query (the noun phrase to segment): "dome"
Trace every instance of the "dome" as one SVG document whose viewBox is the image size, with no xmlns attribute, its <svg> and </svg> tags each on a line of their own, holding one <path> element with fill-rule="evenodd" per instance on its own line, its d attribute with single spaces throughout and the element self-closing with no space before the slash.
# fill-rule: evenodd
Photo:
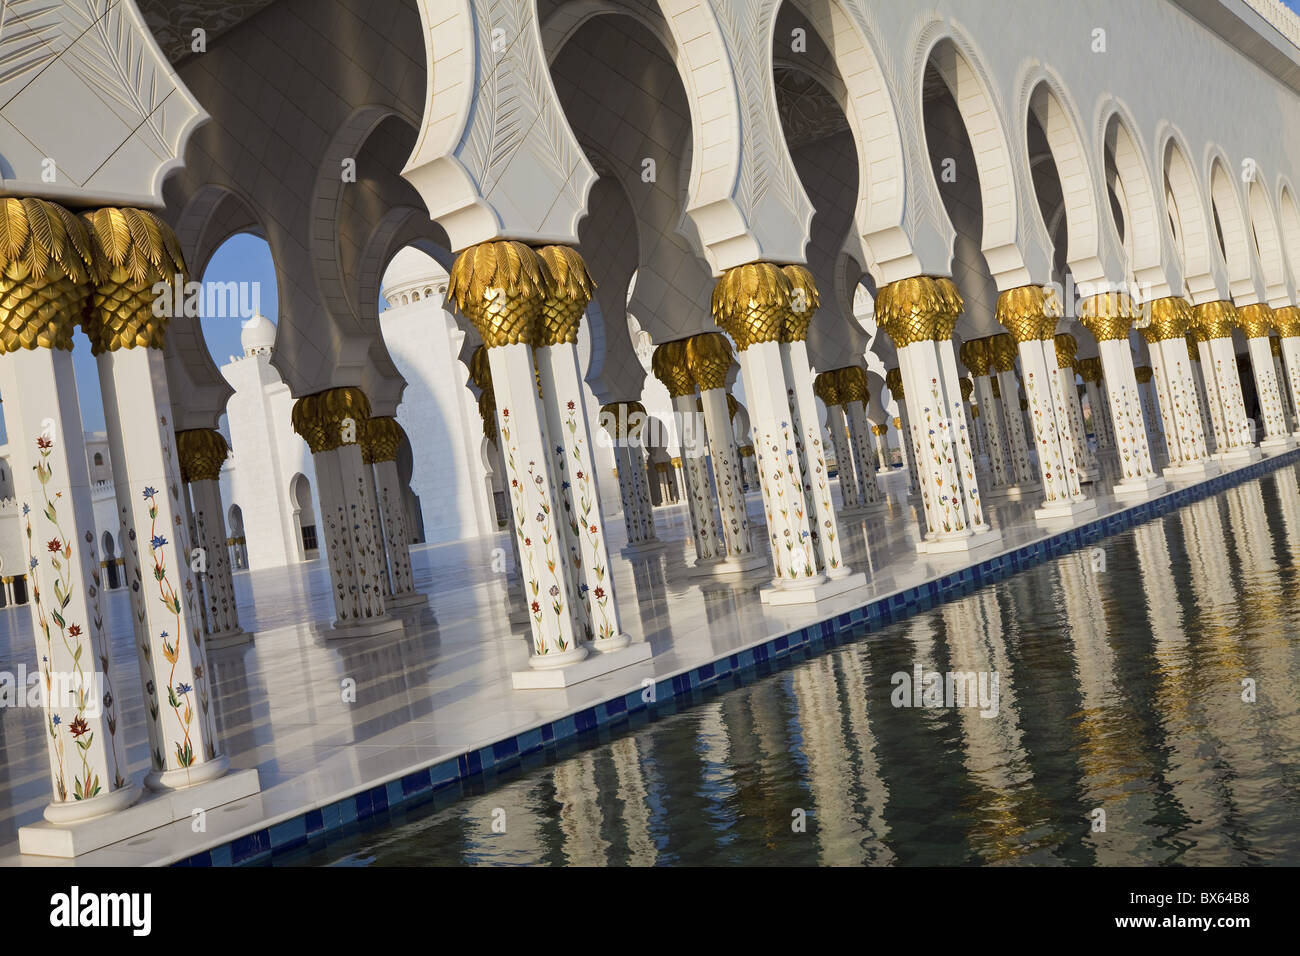
<svg viewBox="0 0 1300 956">
<path fill-rule="evenodd" d="M 271 352 L 274 346 L 276 333 L 276 325 L 260 313 L 255 315 L 244 323 L 241 333 L 241 342 L 245 355 Z"/>
<path fill-rule="evenodd" d="M 393 307 L 399 304 L 392 293 L 402 290 L 423 287 L 444 291 L 447 279 L 447 272 L 437 261 L 427 254 L 412 246 L 407 246 L 400 250 L 389 263 L 381 284 L 381 294 Z"/>
</svg>

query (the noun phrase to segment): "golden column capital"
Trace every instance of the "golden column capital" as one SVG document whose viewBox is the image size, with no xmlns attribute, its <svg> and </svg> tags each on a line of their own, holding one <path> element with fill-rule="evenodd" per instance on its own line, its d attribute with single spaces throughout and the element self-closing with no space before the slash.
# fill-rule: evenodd
<svg viewBox="0 0 1300 956">
<path fill-rule="evenodd" d="M 959 356 L 963 364 L 973 376 L 980 377 L 988 375 L 992 367 L 992 357 L 988 340 L 983 338 L 964 341 L 959 350 Z"/>
<path fill-rule="evenodd" d="M 1001 399 L 1001 388 L 999 379 L 995 376 L 990 379 L 991 385 L 991 391 L 994 398 Z"/>
<path fill-rule="evenodd" d="M 739 447 L 738 450 L 739 454 L 743 457 L 755 457 L 755 449 L 753 445 L 748 444 Z"/>
<path fill-rule="evenodd" d="M 360 389 L 352 387 L 339 387 L 306 396 L 296 401 L 291 412 L 291 422 L 294 429 L 308 444 L 313 454 L 334 450 L 344 445 L 357 443 L 362 431 L 362 423 L 370 416 L 370 406 L 367 398 Z M 347 442 L 344 425 L 349 419 L 354 423 L 353 438 Z"/>
<path fill-rule="evenodd" d="M 227 457 L 229 449 L 224 436 L 217 430 L 203 428 L 176 431 L 176 444 L 180 466 L 181 480 L 187 484 L 195 481 L 218 480 L 221 469 Z"/>
<path fill-rule="evenodd" d="M 969 402 L 973 389 L 973 383 L 971 379 L 963 377 L 959 379 L 959 387 L 963 400 Z"/>
<path fill-rule="evenodd" d="M 781 268 L 790 285 L 790 309 L 784 320 L 781 341 L 788 342 L 804 341 L 814 314 L 820 304 L 820 298 L 813 276 L 805 266 L 797 264 L 789 264 Z"/>
<path fill-rule="evenodd" d="M 581 255 L 573 247 L 562 245 L 547 245 L 535 250 L 544 267 L 542 271 L 544 295 L 540 316 L 535 332 L 535 345 L 540 347 L 565 343 L 576 345 L 582 317 L 592 297 L 595 287 Z"/>
<path fill-rule="evenodd" d="M 1229 337 L 1233 328 L 1238 324 L 1239 318 L 1237 309 L 1231 301 L 1219 300 L 1195 306 L 1193 311 L 1195 323 L 1192 330 L 1198 342 L 1220 338 Z"/>
<path fill-rule="evenodd" d="M 1247 338 L 1256 338 L 1269 336 L 1274 324 L 1274 311 L 1267 304 L 1258 303 L 1239 307 L 1238 312 L 1239 324 Z"/>
<path fill-rule="evenodd" d="M 1200 339 L 1193 331 L 1189 331 L 1184 335 L 1190 361 L 1200 362 L 1200 357 L 1198 343 Z"/>
<path fill-rule="evenodd" d="M 1283 338 L 1295 336 L 1300 336 L 1300 307 L 1291 306 L 1274 309 L 1274 322 L 1278 335 Z"/>
<path fill-rule="evenodd" d="M 860 402 L 865 406 L 869 403 L 869 394 L 867 380 L 864 370 L 859 366 L 849 366 L 838 369 L 834 372 L 836 379 L 836 387 L 841 403 Z"/>
<path fill-rule="evenodd" d="M 520 242 L 509 240 L 488 241 L 468 248 L 458 255 L 450 271 L 447 294 L 458 310 L 470 320 L 489 349 L 514 344 L 534 344 L 538 322 L 552 280 L 545 262 L 533 249 Z"/>
<path fill-rule="evenodd" d="M 1147 365 L 1134 367 L 1136 381 L 1140 384 L 1146 384 L 1151 382 L 1153 377 L 1153 371 L 1151 367 Z"/>
<path fill-rule="evenodd" d="M 634 439 L 639 437 L 644 426 L 646 417 L 646 411 L 643 403 L 635 402 L 613 402 L 601 406 L 601 424 L 611 436 L 617 439 L 630 437 Z M 636 413 L 640 416 L 634 420 Z"/>
<path fill-rule="evenodd" d="M 885 381 L 886 385 L 895 401 L 902 402 L 905 400 L 905 393 L 900 368 L 896 367 L 891 369 L 887 370 Z"/>
<path fill-rule="evenodd" d="M 879 290 L 875 302 L 876 324 L 889 335 L 897 349 L 922 341 L 934 341 L 949 338 L 963 306 L 962 300 L 950 279 L 925 276 L 915 276 L 890 283 Z"/>
<path fill-rule="evenodd" d="M 367 464 L 373 464 L 396 460 L 404 434 L 403 430 L 393 417 L 381 416 L 358 421 L 358 432 L 363 462 Z"/>
<path fill-rule="evenodd" d="M 996 319 L 1018 343 L 1029 341 L 1051 339 L 1060 316 L 1060 308 L 1054 294 L 1038 285 L 1028 285 L 1007 290 L 999 295 L 995 311 Z"/>
<path fill-rule="evenodd" d="M 989 337 L 987 340 L 994 370 L 1000 374 L 1014 370 L 1015 361 L 1018 354 L 1018 349 L 1015 339 L 1008 333 L 1002 333 Z"/>
<path fill-rule="evenodd" d="M 1086 382 L 1094 384 L 1100 383 L 1102 379 L 1102 365 L 1099 357 L 1091 357 L 1093 358 L 1078 359 L 1075 366 L 1081 378 Z"/>
<path fill-rule="evenodd" d="M 901 418 L 896 416 L 893 420 L 894 427 L 901 432 Z"/>
<path fill-rule="evenodd" d="M 686 340 L 676 340 L 658 346 L 652 356 L 652 373 L 662 382 L 672 398 L 693 394 L 695 390 L 695 382 L 690 370 L 687 358 Z"/>
<path fill-rule="evenodd" d="M 1282 355 L 1282 347 L 1281 338 L 1276 334 L 1269 335 L 1269 343 L 1270 351 L 1273 356 L 1277 357 Z"/>
<path fill-rule="evenodd" d="M 821 399 L 824 405 L 828 408 L 841 404 L 842 399 L 839 392 L 836 371 L 830 370 L 818 374 L 813 381 L 813 392 L 816 397 Z"/>
<path fill-rule="evenodd" d="M 1168 340 L 1184 336 L 1192 326 L 1194 319 L 1192 307 L 1185 299 L 1179 296 L 1170 296 L 1154 300 L 1148 304 L 1147 309 L 1150 319 L 1149 324 L 1139 330 L 1148 344 L 1155 342 Z"/>
<path fill-rule="evenodd" d="M 1111 292 L 1094 295 L 1086 298 L 1080 303 L 1079 322 L 1091 332 L 1098 341 L 1126 340 L 1135 319 L 1140 318 L 1140 313 L 1126 293 L 1120 292 Z"/>
<path fill-rule="evenodd" d="M 1060 333 L 1054 336 L 1054 346 L 1058 369 L 1075 369 L 1078 347 L 1077 339 L 1070 333 Z"/>
<path fill-rule="evenodd" d="M 711 311 L 716 324 L 730 335 L 739 351 L 745 351 L 750 345 L 783 340 L 786 324 L 790 322 L 791 290 L 790 280 L 781 268 L 770 262 L 753 262 L 728 269 L 718 280 L 713 290 Z"/>
<path fill-rule="evenodd" d="M 63 207 L 40 199 L 0 197 L 0 354 L 39 348 L 72 350 L 72 335 L 98 277 L 94 253 L 83 221 Z"/>
<path fill-rule="evenodd" d="M 497 428 L 495 416 L 496 409 L 494 395 L 489 388 L 481 393 L 478 400 L 478 406 L 484 435 L 487 439 L 495 444 L 497 435 Z"/>
<path fill-rule="evenodd" d="M 83 324 L 94 354 L 138 347 L 163 349 L 171 309 L 155 310 L 155 287 L 160 283 L 185 285 L 186 269 L 178 241 L 169 226 L 153 213 L 142 209 L 109 207 L 82 214 L 96 263 L 98 278 Z"/>
<path fill-rule="evenodd" d="M 725 388 L 727 376 L 734 362 L 732 348 L 726 336 L 719 332 L 697 334 L 686 340 L 684 353 L 686 366 L 694 383 L 703 391 L 716 388 Z"/>
<path fill-rule="evenodd" d="M 872 433 L 877 436 L 883 436 L 887 434 L 888 428 L 887 424 L 872 424 L 871 429 Z"/>
<path fill-rule="evenodd" d="M 490 364 L 487 348 L 483 344 L 475 347 L 470 357 L 469 370 L 471 381 L 483 392 L 492 392 L 492 380 Z"/>
</svg>

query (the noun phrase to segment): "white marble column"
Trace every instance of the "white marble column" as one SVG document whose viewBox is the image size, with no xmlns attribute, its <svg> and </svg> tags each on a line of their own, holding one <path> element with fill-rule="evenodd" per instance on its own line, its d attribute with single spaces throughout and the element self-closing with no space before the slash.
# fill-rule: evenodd
<svg viewBox="0 0 1300 956">
<path fill-rule="evenodd" d="M 826 427 L 835 455 L 841 492 L 842 506 L 845 511 L 856 511 L 860 506 L 857 474 L 835 371 L 829 370 L 820 373 L 814 378 L 813 387 L 815 396 L 821 399 L 827 411 Z"/>
<path fill-rule="evenodd" d="M 151 789 L 181 789 L 215 780 L 227 772 L 230 760 L 219 751 L 212 708 L 213 698 L 204 637 L 205 617 L 194 573 L 175 435 L 164 355 L 167 318 L 153 313 L 155 283 L 169 283 L 185 269 L 174 246 L 164 239 L 166 226 L 150 214 L 137 210 L 102 209 L 85 216 L 100 265 L 100 280 L 83 324 L 97 361 L 119 519 L 126 531 L 124 553 L 131 596 L 139 664 L 148 715 L 151 769 L 145 780 Z M 141 277 L 126 266 L 127 259 L 156 263 Z M 151 224 L 158 234 L 156 250 L 142 245 Z M 110 244 L 124 233 L 130 236 L 130 250 Z"/>
<path fill-rule="evenodd" d="M 1161 425 L 1161 414 L 1153 369 L 1151 365 L 1135 367 L 1135 375 L 1142 404 L 1144 424 L 1146 428 L 1148 443 L 1154 461 L 1158 456 L 1164 437 Z"/>
<path fill-rule="evenodd" d="M 366 636 L 401 629 L 401 622 L 388 615 L 384 599 L 386 575 L 383 560 L 383 547 L 369 466 L 363 462 L 360 442 L 364 419 L 369 418 L 369 402 L 358 388 L 340 387 L 303 397 L 294 404 L 291 424 L 312 450 L 320 501 L 319 544 L 328 561 L 335 616 L 331 635 L 337 637 Z"/>
<path fill-rule="evenodd" d="M 1076 463 L 1082 481 L 1087 481 L 1097 470 L 1097 462 L 1088 443 L 1076 378 L 1077 341 L 1070 333 L 1059 333 L 1054 336 L 1053 345 L 1056 361 L 1056 372 L 1060 401 L 1064 404 L 1069 421 Z"/>
<path fill-rule="evenodd" d="M 1156 389 L 1169 461 L 1164 473 L 1166 477 L 1205 478 L 1218 472 L 1218 466 L 1209 457 L 1196 381 L 1184 334 L 1192 318 L 1191 306 L 1181 297 L 1165 297 L 1149 304 L 1150 322 L 1141 331 L 1149 350 L 1153 383 Z"/>
<path fill-rule="evenodd" d="M 1164 480 L 1155 474 L 1149 447 L 1129 342 L 1129 332 L 1138 313 L 1125 293 L 1103 293 L 1083 299 L 1080 321 L 1098 340 L 1099 357 L 1105 380 L 1110 412 L 1122 478 L 1111 489 L 1116 496 L 1144 496 L 1164 491 Z"/>
<path fill-rule="evenodd" d="M 0 198 L 13 232 L 9 238 L 22 246 L 16 261 L 28 260 L 36 244 L 46 260 L 44 271 L 24 270 L 25 280 L 6 279 L 6 295 L 0 299 L 0 383 L 25 573 L 37 665 L 42 688 L 40 728 L 49 763 L 52 797 L 44 812 L 45 823 L 19 830 L 19 845 L 22 852 L 49 852 L 37 832 L 49 825 L 66 825 L 126 809 L 140 797 L 140 787 L 131 781 L 110 675 L 110 635 L 104 630 L 96 528 L 72 355 L 74 327 L 85 306 L 93 273 L 84 226 L 66 210 L 40 200 Z M 53 222 L 52 249 L 34 235 L 28 217 Z M 7 578 L 7 605 L 13 602 L 12 580 Z M 39 310 L 26 308 L 34 301 L 42 301 Z"/>
<path fill-rule="evenodd" d="M 1240 323 L 1236 307 L 1226 299 L 1198 305 L 1194 309 L 1195 331 L 1202 360 L 1202 369 L 1215 423 L 1217 451 L 1215 457 L 1227 464 L 1245 464 L 1260 459 L 1261 453 L 1253 442 L 1244 404 L 1231 330 Z"/>
<path fill-rule="evenodd" d="M 884 424 L 872 424 L 871 426 L 879 468 L 886 471 L 892 467 L 888 451 L 886 437 L 888 430 L 888 426 Z"/>
<path fill-rule="evenodd" d="M 870 424 L 866 412 L 869 397 L 865 373 L 860 366 L 847 366 L 836 371 L 838 388 L 844 415 L 847 422 L 849 446 L 858 479 L 858 500 L 861 508 L 870 511 L 878 510 L 887 503 L 879 487 L 869 431 Z"/>
<path fill-rule="evenodd" d="M 964 304 L 949 280 L 921 276 L 897 281 L 879 290 L 876 302 L 877 322 L 894 342 L 900 361 L 901 383 L 910 419 L 910 450 L 916 459 L 926 525 L 925 538 L 917 547 L 922 553 L 963 551 L 1000 541 L 1001 534 L 989 528 L 984 518 L 969 447 L 968 426 L 960 396 L 951 339 L 952 330 Z"/>
<path fill-rule="evenodd" d="M 602 425 L 612 444 L 628 545 L 623 552 L 627 557 L 663 547 L 655 529 L 650 490 L 643 478 L 646 472 L 643 447 L 640 442 L 640 435 L 646 415 L 644 408 L 639 402 L 620 402 L 603 405 L 601 409 Z M 657 470 L 656 479 L 662 476 Z"/>
<path fill-rule="evenodd" d="M 1097 506 L 1082 493 L 1067 408 L 1056 371 L 1054 335 L 1059 310 L 1038 285 L 1006 290 L 999 297 L 995 316 L 1016 341 L 1023 374 L 1030 421 L 1035 441 L 1043 498 L 1041 507 L 1034 512 L 1037 521 L 1055 521 L 1094 511 Z"/>
<path fill-rule="evenodd" d="M 706 434 L 718 500 L 720 524 L 726 556 L 714 573 L 744 574 L 764 568 L 768 562 L 753 549 L 744 490 L 744 479 L 732 423 L 732 405 L 726 389 L 728 376 L 735 363 L 729 341 L 720 333 L 701 333 L 687 340 L 685 350 L 687 367 L 700 393 L 700 409 L 704 417 Z"/>
<path fill-rule="evenodd" d="M 396 461 L 405 434 L 394 418 L 384 416 L 369 418 L 362 429 L 362 462 L 371 467 L 375 504 L 377 510 L 387 571 L 387 588 L 384 592 L 386 608 L 400 608 L 425 603 L 426 597 L 415 589 L 410 554 L 411 531 Z"/>
<path fill-rule="evenodd" d="M 730 268 L 716 283 L 712 306 L 714 319 L 736 344 L 752 428 L 774 572 L 772 586 L 759 590 L 765 604 L 810 603 L 865 583 L 864 575 L 848 573 L 839 554 L 838 528 L 831 504 L 818 418 L 815 409 L 810 372 L 803 339 L 817 301 L 815 287 L 804 269 L 786 271 L 766 261 Z M 812 483 L 813 514 L 809 509 L 802 475 L 806 467 Z M 806 430 L 798 435 L 794 410 L 798 411 Z M 800 462 L 799 444 L 806 445 L 807 463 Z M 790 273 L 795 273 L 796 286 L 792 287 Z M 821 532 L 814 540 L 813 527 Z"/>
<path fill-rule="evenodd" d="M 818 303 L 811 275 L 801 266 L 786 266 L 783 271 L 791 282 L 793 293 L 804 293 L 797 299 L 805 304 L 801 311 L 793 306 L 785 324 L 780 346 L 787 396 L 801 441 L 796 446 L 810 501 L 809 522 L 817 548 L 818 568 L 830 580 L 840 580 L 852 574 L 843 559 L 837 516 L 832 503 L 820 422 L 812 389 L 812 377 L 805 340 L 810 322 Z M 853 435 L 853 417 L 850 411 L 850 434 Z M 868 482 L 874 486 L 874 469 Z"/>
<path fill-rule="evenodd" d="M 1279 351 L 1285 367 L 1292 405 L 1297 409 L 1295 437 L 1300 437 L 1300 308 L 1293 306 L 1287 306 L 1274 310 L 1274 319 L 1280 341 Z"/>
<path fill-rule="evenodd" d="M 1014 370 L 1018 351 L 1014 340 L 1009 334 L 1004 333 L 988 338 L 993 370 L 998 384 L 993 396 L 1001 401 L 1002 419 L 1009 469 L 1016 485 L 1025 490 L 1035 487 L 1037 483 L 1030 455 L 1029 441 L 1025 428 L 1025 418 L 1019 403 L 1020 386 Z"/>
<path fill-rule="evenodd" d="M 206 610 L 204 621 L 207 647 L 211 649 L 248 642 L 252 638 L 239 625 L 219 477 L 228 453 L 228 447 L 222 434 L 212 429 L 193 429 L 178 432 L 176 436 L 182 482 L 187 486 L 190 500 L 195 543 L 201 550 L 202 559 L 197 573 L 201 581 L 203 602 Z"/>
<path fill-rule="evenodd" d="M 586 412 L 585 385 L 577 347 L 579 327 L 594 288 L 579 253 L 567 246 L 549 245 L 538 250 L 539 257 L 546 263 L 550 277 L 535 335 L 534 356 L 539 375 L 552 459 L 553 480 L 558 482 L 557 495 L 569 519 L 561 528 L 577 537 L 571 544 L 579 561 L 570 576 L 578 607 L 585 616 L 592 648 L 603 654 L 623 649 L 631 642 L 622 624 L 605 535 L 605 523 L 595 477 L 595 445 Z M 645 495 L 643 482 L 638 491 Z"/>
<path fill-rule="evenodd" d="M 1258 303 L 1239 307 L 1239 320 L 1246 337 L 1260 411 L 1262 435 L 1257 435 L 1261 451 L 1276 453 L 1294 448 L 1295 441 L 1288 432 L 1284 407 L 1269 340 L 1274 321 L 1273 310 L 1266 304 Z"/>
</svg>

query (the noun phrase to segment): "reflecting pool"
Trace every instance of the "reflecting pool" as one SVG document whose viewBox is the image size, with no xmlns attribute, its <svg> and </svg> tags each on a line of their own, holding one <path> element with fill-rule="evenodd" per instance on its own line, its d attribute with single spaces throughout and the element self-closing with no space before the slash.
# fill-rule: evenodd
<svg viewBox="0 0 1300 956">
<path fill-rule="evenodd" d="M 652 723 L 640 719 L 583 750 L 562 750 L 413 809 L 390 812 L 329 842 L 275 859 L 276 864 L 408 865 L 475 864 L 1183 864 L 1300 863 L 1300 569 L 1300 491 L 1296 468 L 1287 468 L 879 630 L 825 654 L 695 696 L 693 704 Z"/>
</svg>

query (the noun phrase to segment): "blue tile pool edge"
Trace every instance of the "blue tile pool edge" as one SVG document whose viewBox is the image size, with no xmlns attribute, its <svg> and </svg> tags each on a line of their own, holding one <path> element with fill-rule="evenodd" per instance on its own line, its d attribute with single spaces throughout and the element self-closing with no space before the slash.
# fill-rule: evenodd
<svg viewBox="0 0 1300 956">
<path fill-rule="evenodd" d="M 486 772 L 509 769 L 524 758 L 591 736 L 581 750 L 601 742 L 592 733 L 642 714 L 651 722 L 675 713 L 691 694 L 730 678 L 740 679 L 785 663 L 808 659 L 987 585 L 1275 471 L 1300 463 L 1298 448 L 1160 495 L 1039 539 L 935 579 L 878 598 L 861 606 L 732 653 L 713 661 L 656 680 L 653 689 L 641 687 L 487 745 L 360 790 L 176 861 L 173 866 L 263 865 L 275 856 L 339 834 L 346 827 L 392 809 L 424 803 L 428 798 L 482 777 Z"/>
</svg>

